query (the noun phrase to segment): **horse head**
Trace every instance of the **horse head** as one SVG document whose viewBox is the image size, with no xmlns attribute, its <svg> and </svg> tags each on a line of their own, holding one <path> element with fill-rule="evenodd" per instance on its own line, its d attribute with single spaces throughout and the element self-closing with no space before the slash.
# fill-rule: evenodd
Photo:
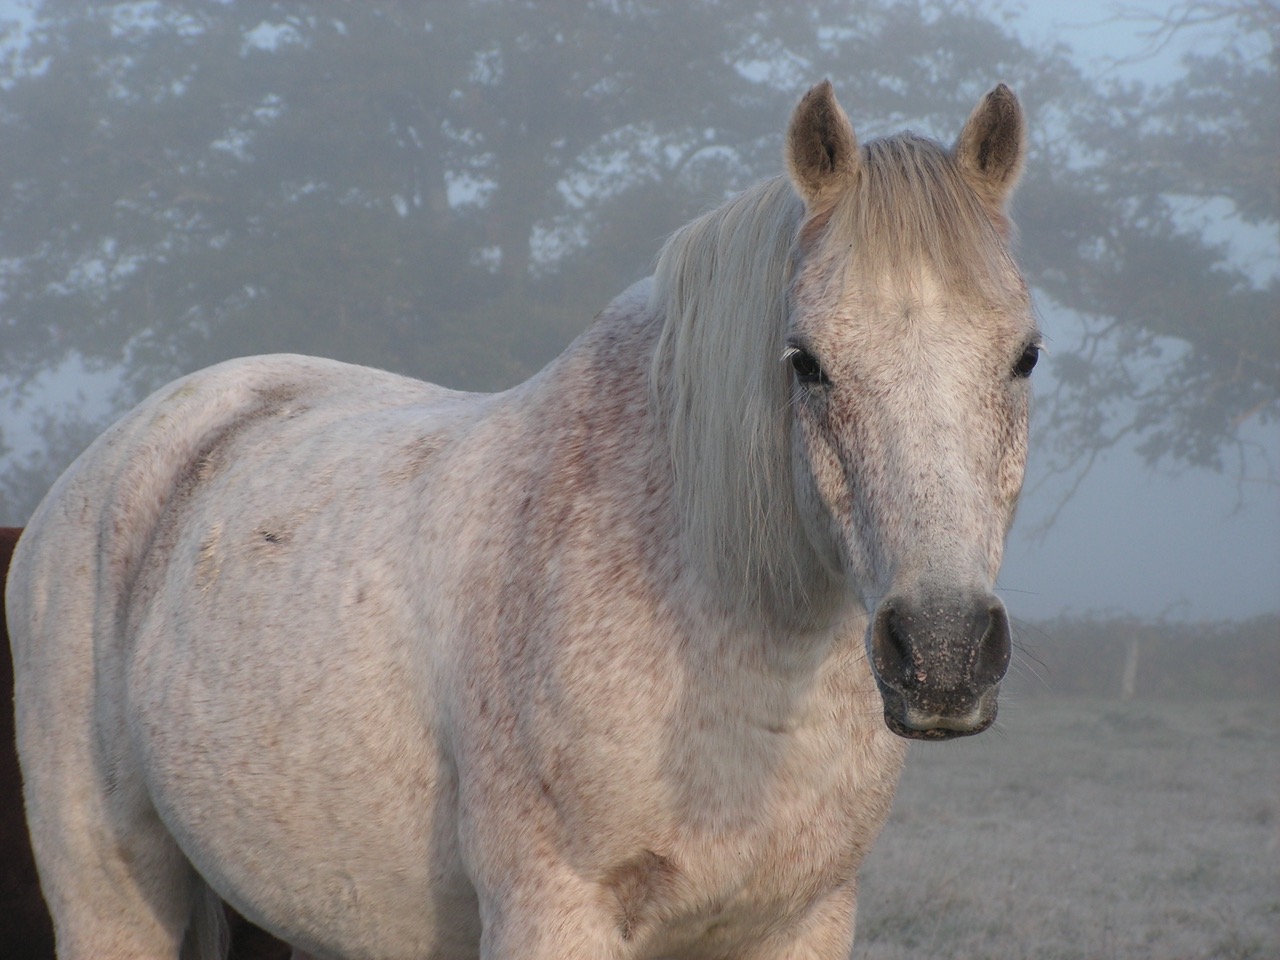
<svg viewBox="0 0 1280 960">
<path fill-rule="evenodd" d="M 815 553 L 832 556 L 846 586 L 869 611 L 866 645 L 890 729 L 904 737 L 937 739 L 979 733 L 994 721 L 998 688 L 1010 659 L 1009 619 L 993 588 L 1024 475 L 1030 397 L 1028 379 L 1041 347 L 1028 292 L 1010 253 L 1006 205 L 1022 166 L 1025 136 L 1019 102 L 1003 84 L 982 98 L 951 149 L 908 134 L 860 145 L 828 82 L 808 92 L 793 114 L 786 149 L 790 181 L 805 206 L 795 245 L 783 363 L 790 369 L 792 458 L 799 510 Z"/>
</svg>

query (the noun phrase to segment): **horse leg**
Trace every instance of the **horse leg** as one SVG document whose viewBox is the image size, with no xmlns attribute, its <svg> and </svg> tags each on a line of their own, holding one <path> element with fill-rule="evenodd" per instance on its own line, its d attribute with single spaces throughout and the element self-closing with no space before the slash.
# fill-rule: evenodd
<svg viewBox="0 0 1280 960">
<path fill-rule="evenodd" d="M 216 950 L 222 911 L 166 829 L 151 802 L 127 734 L 123 711 L 123 684 L 105 675 L 111 667 L 93 662 L 88 591 L 82 583 L 55 580 L 45 606 L 31 602 L 33 589 L 11 590 L 9 611 L 16 679 L 16 738 L 22 769 L 27 819 L 43 892 L 53 918 L 59 960 L 173 960 L 189 940 L 188 953 L 204 956 Z"/>
<path fill-rule="evenodd" d="M 481 948 L 481 960 L 558 960 L 611 960 L 626 953 L 625 913 L 611 912 L 601 906 L 608 901 L 585 892 L 571 904 L 557 903 L 554 889 L 544 889 L 511 898 L 518 907 L 485 912 Z M 851 882 L 815 905 L 799 923 L 775 934 L 760 946 L 743 954 L 741 960 L 844 960 L 849 956 L 853 941 L 856 901 L 856 883 Z"/>
<path fill-rule="evenodd" d="M 742 960 L 847 960 L 853 944 L 856 907 L 856 881 L 851 881 L 812 907 L 807 915 L 796 925 L 778 933 L 756 949 L 744 956 Z"/>
<path fill-rule="evenodd" d="M 98 796 L 81 781 L 85 777 L 68 776 L 66 755 L 26 764 L 28 817 L 43 889 L 53 918 L 59 960 L 174 959 L 181 953 L 203 957 L 220 954 L 221 906 L 200 880 L 149 804 L 121 803 L 129 788 L 118 788 L 112 796 Z M 184 952 L 184 939 L 191 942 Z"/>
<path fill-rule="evenodd" d="M 625 936 L 605 906 L 598 888 L 591 888 L 579 878 L 558 877 L 550 870 L 535 883 L 507 890 L 499 903 L 482 895 L 480 909 L 482 926 L 480 960 L 614 960 L 624 953 Z"/>
</svg>

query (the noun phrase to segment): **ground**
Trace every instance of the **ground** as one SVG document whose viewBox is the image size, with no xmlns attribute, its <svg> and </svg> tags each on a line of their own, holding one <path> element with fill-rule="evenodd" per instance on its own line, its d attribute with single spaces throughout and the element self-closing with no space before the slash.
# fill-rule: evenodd
<svg viewBox="0 0 1280 960">
<path fill-rule="evenodd" d="M 1002 704 L 998 728 L 970 740 L 913 747 L 889 824 L 862 870 L 856 959 L 887 960 L 910 957 L 1063 960 L 1280 959 L 1280 700 L 1130 701 L 1036 696 Z"/>
</svg>

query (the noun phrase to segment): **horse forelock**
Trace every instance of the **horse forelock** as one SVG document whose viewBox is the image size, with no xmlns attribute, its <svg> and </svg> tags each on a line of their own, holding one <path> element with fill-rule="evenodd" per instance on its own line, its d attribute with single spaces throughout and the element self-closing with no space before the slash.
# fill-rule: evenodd
<svg viewBox="0 0 1280 960">
<path fill-rule="evenodd" d="M 828 215 L 821 244 L 846 251 L 849 267 L 863 277 L 893 277 L 897 285 L 910 285 L 922 275 L 938 280 L 950 294 L 1000 305 L 1025 294 L 1020 282 L 1009 283 L 1018 276 L 1006 242 L 1012 227 L 1002 215 L 994 215 L 966 180 L 952 152 L 933 141 L 907 132 L 867 143 L 861 146 L 862 162 L 857 180 Z"/>
</svg>

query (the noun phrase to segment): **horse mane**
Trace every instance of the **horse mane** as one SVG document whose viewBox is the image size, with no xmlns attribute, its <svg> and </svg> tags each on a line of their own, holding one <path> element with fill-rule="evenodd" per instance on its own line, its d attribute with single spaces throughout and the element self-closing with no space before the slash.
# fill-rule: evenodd
<svg viewBox="0 0 1280 960">
<path fill-rule="evenodd" d="M 804 204 L 785 175 L 765 180 L 673 233 L 658 256 L 649 308 L 662 324 L 651 372 L 652 394 L 666 421 L 683 537 L 691 560 L 709 574 L 730 606 L 765 613 L 808 611 L 811 619 L 820 615 L 821 597 L 837 579 L 835 557 L 819 557 L 808 539 L 794 498 L 789 431 L 790 377 L 783 361 L 796 240 L 804 218 Z M 951 152 L 932 141 L 907 133 L 862 145 L 861 175 L 832 212 L 821 243 L 826 250 L 845 247 L 846 265 L 869 277 L 910 275 L 912 265 L 926 263 L 951 289 L 995 296 L 1004 285 L 987 282 L 1014 269 L 1001 235 L 1004 229 L 965 182 Z"/>
<path fill-rule="evenodd" d="M 794 503 L 787 425 L 788 377 L 781 359 L 784 348 L 793 241 L 805 208 L 787 178 L 779 176 L 762 182 L 677 231 L 661 249 L 649 304 L 663 320 L 652 372 L 654 396 L 665 415 L 683 536 L 690 557 L 720 588 L 729 608 L 793 608 L 808 601 L 804 556 L 795 540 L 800 521 Z"/>
</svg>

